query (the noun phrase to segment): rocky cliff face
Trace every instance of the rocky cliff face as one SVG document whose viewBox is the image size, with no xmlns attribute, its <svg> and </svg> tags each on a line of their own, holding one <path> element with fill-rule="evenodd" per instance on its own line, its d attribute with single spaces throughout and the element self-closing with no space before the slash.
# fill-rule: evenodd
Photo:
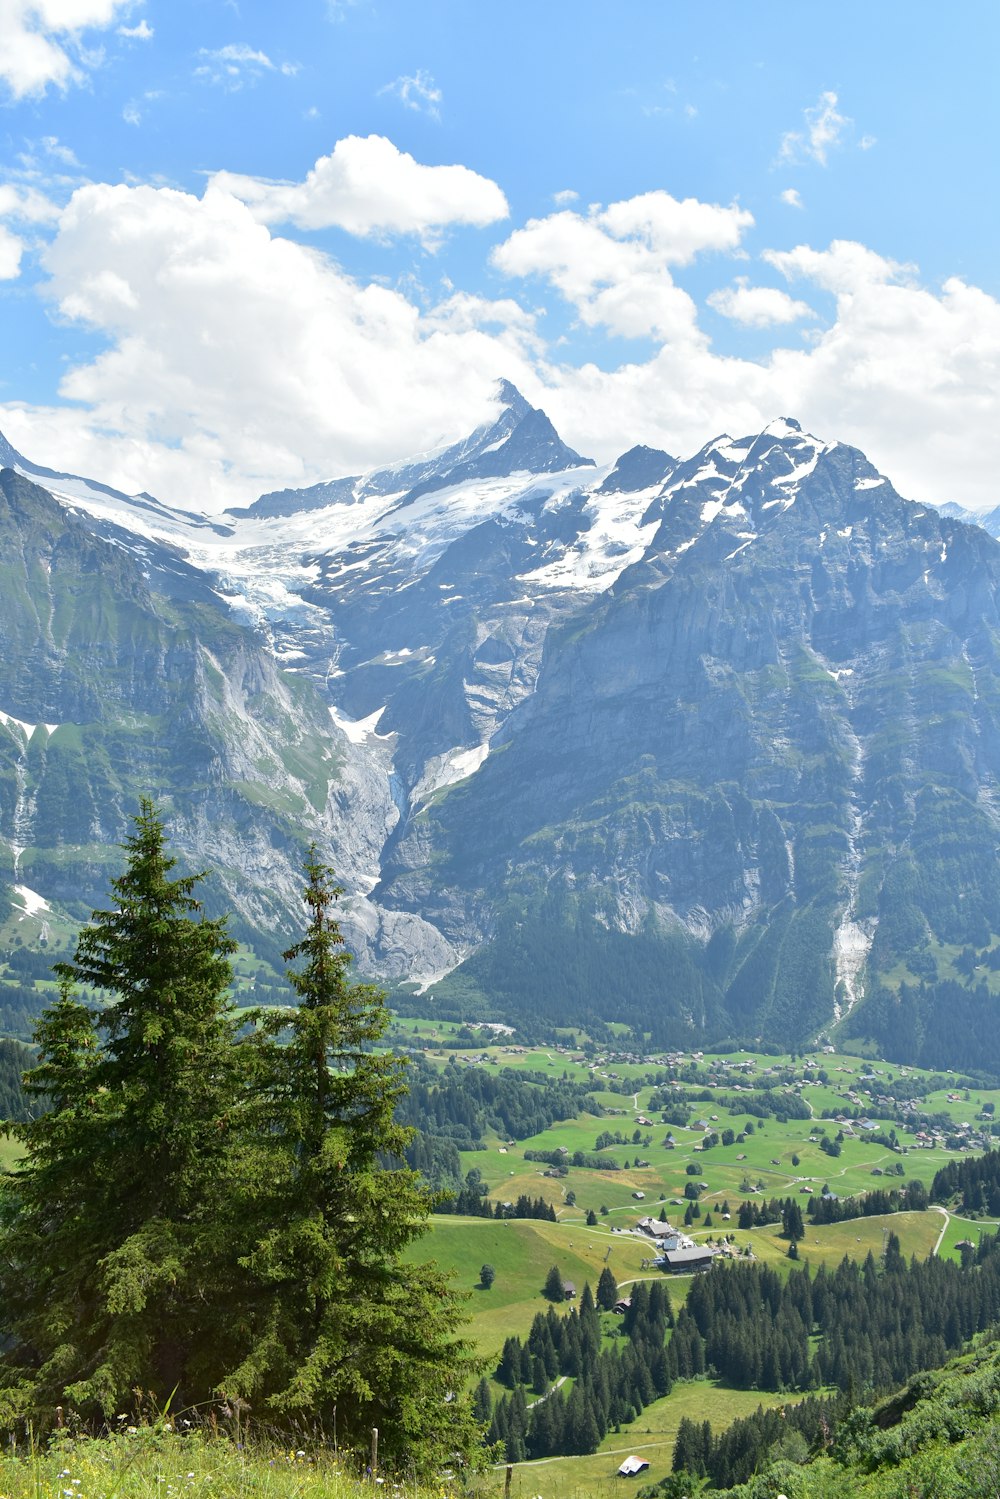
<svg viewBox="0 0 1000 1499">
<path fill-rule="evenodd" d="M 439 1003 L 555 1019 L 624 1018 L 664 1042 L 708 1034 L 804 1041 L 829 1025 L 891 1027 L 892 1006 L 919 988 L 913 1047 L 923 1046 L 936 989 L 982 966 L 990 1005 L 993 943 L 1000 930 L 998 673 L 1000 546 L 982 530 L 900 498 L 857 450 L 816 440 L 785 420 L 748 439 L 719 438 L 686 462 L 640 446 L 600 471 L 563 447 L 546 418 L 505 387 L 497 420 L 446 452 L 363 477 L 266 497 L 243 513 L 210 522 L 54 475 L 58 506 L 7 476 L 9 584 L 0 622 L 4 661 L 0 707 L 15 718 L 66 724 L 49 737 L 11 729 L 0 831 L 50 899 L 80 894 L 139 786 L 168 789 L 179 835 L 195 861 L 215 866 L 247 922 L 271 928 L 291 920 L 302 841 L 315 836 L 348 885 L 350 933 L 368 972 L 429 984 Z M 77 760 L 64 762 L 62 803 L 45 788 L 72 740 Z"/>
</svg>

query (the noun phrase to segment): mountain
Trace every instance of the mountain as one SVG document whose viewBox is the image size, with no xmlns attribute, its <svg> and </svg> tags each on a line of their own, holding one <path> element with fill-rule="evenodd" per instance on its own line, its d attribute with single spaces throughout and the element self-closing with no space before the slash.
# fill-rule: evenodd
<svg viewBox="0 0 1000 1499">
<path fill-rule="evenodd" d="M 1000 505 L 986 512 L 976 512 L 970 511 L 952 502 L 948 502 L 938 507 L 942 515 L 961 520 L 968 524 L 977 525 L 981 527 L 994 537 L 1000 537 Z"/>
<path fill-rule="evenodd" d="M 467 439 L 436 452 L 360 477 L 337 478 L 299 490 L 284 490 L 264 494 L 249 507 L 232 511 L 235 517 L 275 518 L 323 508 L 332 504 L 352 504 L 371 496 L 402 496 L 402 504 L 423 494 L 474 479 L 508 476 L 516 472 L 545 473 L 594 464 L 592 460 L 582 458 L 563 443 L 543 411 L 531 407 L 509 381 L 499 380 L 496 394 L 500 409 L 496 419 L 479 427 Z"/>
<path fill-rule="evenodd" d="M 717 437 L 686 461 L 640 445 L 600 469 L 562 444 L 547 418 L 501 382 L 496 417 L 460 444 L 394 467 L 274 495 L 211 521 L 61 474 L 48 477 L 51 512 L 145 587 L 161 657 L 172 631 L 189 644 L 182 670 L 156 668 L 117 623 L 115 660 L 105 662 L 94 636 L 71 654 L 90 694 L 86 708 L 50 691 L 35 571 L 6 592 L 0 614 L 22 619 L 8 653 L 16 678 L 0 708 L 29 723 L 115 715 L 119 680 L 182 716 L 208 651 L 221 673 L 213 705 L 194 692 L 204 752 L 196 763 L 183 739 L 156 741 L 154 789 L 167 788 L 191 859 L 211 866 L 223 831 L 225 888 L 246 922 L 288 929 L 301 842 L 313 836 L 346 880 L 348 933 L 366 971 L 400 985 L 413 978 L 442 1013 L 519 1016 L 530 1024 L 627 1022 L 660 1045 L 756 1036 L 799 1044 L 832 1027 L 892 1045 L 903 1060 L 1000 1067 L 1000 1042 L 989 1041 L 1000 982 L 1000 661 L 1000 545 L 981 528 L 902 499 L 857 449 L 811 437 L 789 418 L 744 438 Z M 135 771 L 110 799 L 113 814 L 70 823 L 63 841 L 76 850 L 113 837 L 151 762 L 149 721 L 135 721 Z M 36 853 L 16 796 L 0 827 L 46 899 L 69 900 L 50 859 Z M 289 737 L 263 778 L 248 763 L 258 710 Z M 98 617 L 83 568 L 74 584 L 77 609 Z M 283 851 L 277 882 L 258 850 L 276 837 Z M 75 895 L 89 898 L 85 857 L 71 854 Z M 261 695 L 230 692 L 231 674 L 254 672 Z M 96 592 L 110 561 L 90 564 Z M 314 759 L 323 785 L 307 790 Z"/>
<path fill-rule="evenodd" d="M 332 723 L 327 704 L 308 680 L 281 673 L 273 658 L 213 592 L 204 576 L 163 547 L 154 547 L 100 523 L 96 531 L 38 486 L 9 468 L 0 472 L 0 705 L 0 821 L 3 883 L 26 910 L 48 902 L 79 922 L 104 896 L 109 875 L 119 871 L 119 844 L 142 795 L 154 794 L 169 813 L 172 838 L 189 864 L 214 871 L 208 900 L 218 908 L 236 907 L 238 932 L 276 953 L 273 932 L 289 925 L 300 909 L 302 855 L 310 838 L 318 838 L 358 887 L 384 836 L 384 819 L 367 854 L 365 818 L 378 801 L 369 764 Z M 345 815 L 351 820 L 352 838 L 343 838 Z"/>
</svg>

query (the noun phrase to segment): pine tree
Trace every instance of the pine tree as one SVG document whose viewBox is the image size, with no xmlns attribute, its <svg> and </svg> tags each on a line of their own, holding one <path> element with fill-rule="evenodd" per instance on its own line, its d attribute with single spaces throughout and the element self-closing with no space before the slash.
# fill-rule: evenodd
<svg viewBox="0 0 1000 1499">
<path fill-rule="evenodd" d="M 493 1400 L 489 1382 L 484 1375 L 480 1380 L 473 1396 L 473 1415 L 477 1422 L 484 1426 L 488 1426 L 492 1418 L 493 1408 Z"/>
<path fill-rule="evenodd" d="M 225 1388 L 287 1421 L 302 1419 L 336 1428 L 340 1444 L 362 1448 L 377 1425 L 384 1457 L 429 1468 L 475 1441 L 470 1402 L 460 1392 L 472 1367 L 468 1345 L 453 1335 L 460 1313 L 456 1293 L 434 1266 L 407 1264 L 402 1253 L 425 1230 L 431 1202 L 416 1173 L 404 1166 L 383 1164 L 387 1157 L 400 1162 L 412 1132 L 394 1123 L 395 1104 L 405 1090 L 402 1061 L 371 1049 L 387 1029 L 388 1015 L 380 990 L 350 980 L 350 961 L 334 910 L 341 891 L 312 849 L 306 863 L 307 933 L 285 956 L 300 1005 L 271 1022 L 271 1039 L 261 1047 L 264 1118 L 273 1158 L 271 1177 L 254 1204 L 262 1235 L 245 1266 L 262 1293 L 252 1348 L 225 1381 Z"/>
<path fill-rule="evenodd" d="M 545 1283 L 543 1293 L 550 1301 L 563 1301 L 565 1297 L 563 1276 L 558 1266 L 553 1265 L 548 1272 Z"/>
<path fill-rule="evenodd" d="M 609 1266 L 605 1266 L 601 1273 L 598 1284 L 596 1299 L 597 1306 L 606 1311 L 612 1310 L 618 1298 L 618 1286 L 617 1281 Z"/>
<path fill-rule="evenodd" d="M 63 993 L 39 1024 L 40 1065 L 27 1079 L 30 1091 L 50 1097 L 52 1110 L 20 1128 L 26 1161 L 9 1182 L 10 1217 L 2 1240 L 0 1296 L 16 1312 L 9 1322 L 1 1375 L 12 1407 L 46 1421 L 57 1403 L 70 1404 L 89 1422 L 122 1409 L 136 1386 L 181 1403 L 209 1398 L 225 1366 L 232 1320 L 225 1312 L 226 1295 L 237 1279 L 232 1241 L 223 1230 L 224 1207 L 239 1159 L 233 1134 L 241 1092 L 241 1058 L 227 994 L 233 944 L 222 921 L 205 920 L 193 891 L 201 876 L 170 878 L 176 861 L 166 853 L 163 825 L 149 802 L 144 802 L 126 849 L 126 872 L 112 883 L 113 907 L 96 913 L 80 936 L 73 962 L 58 965 Z M 70 995 L 72 982 L 81 980 L 110 995 L 108 1007 L 92 1014 Z"/>
</svg>

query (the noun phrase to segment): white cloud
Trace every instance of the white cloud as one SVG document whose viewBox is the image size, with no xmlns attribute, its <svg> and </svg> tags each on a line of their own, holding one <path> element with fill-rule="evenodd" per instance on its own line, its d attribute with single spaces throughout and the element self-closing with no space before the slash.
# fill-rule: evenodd
<svg viewBox="0 0 1000 1499">
<path fill-rule="evenodd" d="M 787 188 L 780 193 L 780 201 L 786 205 L 798 209 L 803 209 L 804 205 L 798 190 L 794 188 Z"/>
<path fill-rule="evenodd" d="M 62 467 L 94 473 L 131 491 L 146 489 L 197 507 L 244 502 L 262 489 L 352 471 L 423 448 L 483 420 L 498 370 L 523 384 L 537 383 L 526 350 L 533 347 L 533 320 L 514 301 L 453 297 L 426 315 L 398 291 L 354 281 L 317 252 L 270 234 L 235 197 L 209 186 L 201 199 L 174 189 L 99 185 L 80 187 L 67 206 L 44 262 L 52 278 L 48 290 L 60 316 L 103 333 L 107 351 L 69 371 L 60 387 L 63 399 L 82 404 L 79 412 L 8 407 L 0 416 L 0 427 L 26 452 Z"/>
<path fill-rule="evenodd" d="M 14 279 L 20 274 L 20 262 L 24 247 L 23 241 L 0 223 L 0 281 Z"/>
<path fill-rule="evenodd" d="M 817 251 L 806 245 L 798 245 L 790 251 L 764 251 L 762 258 L 790 280 L 807 278 L 829 292 L 853 294 L 863 288 L 880 287 L 892 282 L 912 281 L 916 274 L 915 267 L 887 259 L 857 242 L 835 240 L 826 251 Z"/>
<path fill-rule="evenodd" d="M 606 210 L 595 204 L 587 216 L 568 211 L 533 220 L 493 251 L 493 264 L 510 276 L 542 275 L 556 287 L 586 326 L 604 326 L 615 335 L 701 342 L 695 305 L 686 292 L 675 284 L 669 267 L 686 265 L 699 254 L 711 250 L 737 250 L 743 231 L 754 222 L 751 214 L 735 206 L 726 208 L 689 199 L 679 201 L 661 190 L 610 205 Z"/>
<path fill-rule="evenodd" d="M 811 160 L 825 166 L 830 151 L 841 144 L 844 133 L 854 122 L 837 110 L 838 98 L 836 92 L 828 91 L 821 94 L 818 103 L 804 111 L 805 129 L 787 132 L 781 140 L 778 159 L 782 162 Z"/>
<path fill-rule="evenodd" d="M 555 192 L 552 196 L 552 201 L 559 207 L 565 207 L 579 199 L 579 193 L 572 189 L 565 189 Z"/>
<path fill-rule="evenodd" d="M 36 226 L 50 224 L 58 220 L 60 210 L 50 199 L 34 187 L 3 183 L 0 187 L 0 281 L 16 279 L 20 274 L 22 257 L 29 244 L 22 235 L 14 232 L 5 221 L 11 221 L 19 225 Z"/>
<path fill-rule="evenodd" d="M 275 233 L 216 179 L 201 198 L 164 188 L 90 185 L 79 188 L 62 214 L 45 259 L 56 313 L 100 333 L 105 350 L 68 370 L 61 388 L 63 407 L 7 406 L 0 414 L 0 428 L 30 457 L 195 508 L 244 503 L 260 491 L 359 470 L 461 435 L 484 417 L 494 377 L 504 373 L 549 414 L 568 442 L 602 460 L 639 441 L 687 454 L 716 432 L 756 432 L 778 413 L 792 414 L 822 437 L 856 443 L 911 498 L 995 504 L 995 475 L 1000 467 L 1000 302 L 956 278 L 928 288 L 911 268 L 851 242 L 773 249 L 762 258 L 790 282 L 790 293 L 740 282 L 716 295 L 725 314 L 776 329 L 769 352 L 756 360 L 717 354 L 698 320 L 698 307 L 674 278 L 695 255 L 713 250 L 736 254 L 750 219 L 744 211 L 650 195 L 584 213 L 558 212 L 514 232 L 497 251 L 495 264 L 512 278 L 543 277 L 529 312 L 516 281 L 497 299 L 447 284 L 438 306 L 424 307 L 424 293 L 360 282 L 318 253 Z M 648 358 L 576 368 L 559 364 L 559 333 L 544 340 L 546 298 L 565 299 L 588 327 L 649 334 L 658 344 Z M 784 319 L 817 299 L 827 311 L 808 346 Z M 365 233 L 381 220 L 371 207 L 348 198 L 336 211 Z M 331 215 L 321 192 L 310 188 L 294 211 Z M 24 216 L 44 225 L 52 206 L 21 199 Z M 427 222 L 426 202 L 406 210 L 407 222 Z M 4 242 L 0 264 L 14 270 L 17 247 Z M 17 231 L 10 196 L 0 200 Z"/>
<path fill-rule="evenodd" d="M 154 30 L 143 17 L 136 26 L 121 25 L 117 29 L 117 34 L 127 39 L 145 41 L 152 39 Z"/>
<path fill-rule="evenodd" d="M 58 220 L 61 210 L 51 199 L 33 187 L 19 187 L 10 183 L 0 184 L 0 218 L 11 218 L 22 222 L 34 224 L 54 223 Z"/>
<path fill-rule="evenodd" d="M 210 185 L 241 199 L 262 223 L 293 223 L 307 229 L 338 227 L 358 236 L 415 233 L 430 242 L 447 224 L 487 225 L 508 216 L 507 200 L 497 184 L 462 165 L 427 166 L 419 163 L 383 136 L 349 137 L 338 141 L 332 153 L 319 159 L 302 183 L 279 183 L 227 172 L 215 173 Z"/>
<path fill-rule="evenodd" d="M 138 106 L 135 102 L 130 102 L 123 107 L 122 113 L 122 117 L 125 122 L 133 126 L 140 126 L 142 119 L 142 113 Z"/>
<path fill-rule="evenodd" d="M 82 81 L 87 69 L 100 62 L 100 53 L 86 51 L 81 34 L 88 29 L 103 29 L 112 26 L 117 15 L 130 8 L 131 0 L 0 0 L 0 77 L 15 99 L 44 94 L 51 84 L 63 90 Z"/>
<path fill-rule="evenodd" d="M 64 166 L 78 169 L 80 163 L 74 151 L 61 142 L 54 136 L 44 136 L 41 142 L 46 154 Z"/>
<path fill-rule="evenodd" d="M 217 49 L 199 49 L 198 55 L 205 60 L 194 69 L 195 77 L 234 91 L 243 87 L 245 83 L 254 83 L 266 73 L 278 71 L 287 76 L 292 76 L 299 71 L 299 64 L 287 62 L 278 65 L 264 52 L 245 44 L 229 44 Z"/>
<path fill-rule="evenodd" d="M 710 294 L 707 299 L 708 304 L 723 316 L 744 326 L 763 328 L 783 325 L 817 316 L 805 302 L 795 300 L 780 289 L 750 286 L 745 278 L 738 278 L 735 286 L 718 290 Z"/>
<path fill-rule="evenodd" d="M 411 76 L 405 75 L 399 77 L 378 90 L 379 95 L 392 94 L 408 109 L 426 114 L 436 120 L 440 120 L 440 106 L 443 100 L 443 93 L 430 75 L 422 70 L 418 70 L 416 74 Z"/>
</svg>

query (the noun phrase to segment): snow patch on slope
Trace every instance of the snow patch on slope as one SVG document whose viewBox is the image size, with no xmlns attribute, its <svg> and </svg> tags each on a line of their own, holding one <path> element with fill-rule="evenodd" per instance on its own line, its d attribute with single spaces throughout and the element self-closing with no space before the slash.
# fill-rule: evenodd
<svg viewBox="0 0 1000 1499">
<path fill-rule="evenodd" d="M 50 735 L 60 727 L 59 723 L 30 724 L 0 710 L 0 722 L 9 727 L 15 727 L 21 730 L 29 741 L 40 728 L 45 728 Z"/>
<path fill-rule="evenodd" d="M 51 910 L 50 903 L 38 893 L 23 885 L 13 885 L 13 893 L 21 902 L 24 908 L 23 914 L 19 919 L 34 916 Z"/>
<path fill-rule="evenodd" d="M 331 705 L 329 711 L 334 722 L 352 744 L 359 745 L 366 743 L 370 738 L 386 740 L 393 735 L 380 735 L 376 733 L 378 723 L 387 705 L 383 705 L 365 718 L 360 720 L 351 720 L 340 713 L 336 706 Z"/>
<path fill-rule="evenodd" d="M 432 757 L 425 766 L 423 775 L 413 790 L 410 801 L 415 805 L 425 802 L 438 791 L 455 784 L 475 774 L 485 762 L 489 754 L 489 743 L 485 742 L 470 748 L 456 747 L 441 755 Z"/>
</svg>

